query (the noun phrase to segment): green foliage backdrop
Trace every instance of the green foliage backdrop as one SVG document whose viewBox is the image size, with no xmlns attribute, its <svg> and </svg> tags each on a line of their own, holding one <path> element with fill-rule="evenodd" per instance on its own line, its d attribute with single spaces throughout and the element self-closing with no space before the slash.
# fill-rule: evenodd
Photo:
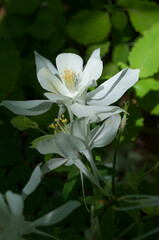
<svg viewBox="0 0 159 240">
<path fill-rule="evenodd" d="M 40 99 L 44 98 L 42 89 L 37 81 L 34 56 L 33 51 L 35 50 L 50 60 L 55 64 L 55 59 L 58 54 L 64 52 L 72 52 L 81 55 L 86 61 L 94 49 L 101 47 L 101 54 L 104 64 L 104 69 L 102 77 L 97 83 L 101 83 L 125 67 L 140 68 L 140 80 L 118 103 L 121 107 L 124 101 L 130 100 L 129 111 L 130 115 L 126 129 L 120 145 L 118 154 L 119 188 L 123 183 L 128 193 L 158 194 L 159 172 L 157 166 L 145 179 L 143 174 L 157 164 L 159 151 L 159 31 L 159 1 L 141 0 L 97 0 L 78 1 L 70 0 L 0 0 L 0 101 L 5 99 L 18 100 Z M 9 189 L 16 192 L 23 188 L 36 164 L 44 160 L 36 151 L 30 148 L 30 142 L 41 134 L 35 131 L 36 125 L 29 129 L 19 131 L 12 126 L 10 122 L 14 115 L 5 109 L 0 108 L 0 192 L 4 192 Z M 101 216 L 100 221 L 94 220 L 92 228 L 96 228 L 100 225 L 101 236 L 92 239 L 101 239 L 105 240 L 122 239 L 128 240 L 136 237 L 158 226 L 158 212 L 153 215 L 157 215 L 149 220 L 144 221 L 144 213 L 137 210 L 120 214 L 107 207 L 110 203 L 103 203 L 91 196 L 90 190 L 88 189 L 87 203 L 95 205 L 95 216 Z M 66 168 L 62 167 L 46 177 L 41 185 L 27 201 L 25 212 L 29 219 L 34 218 L 29 214 L 34 212 L 36 216 L 41 216 L 50 209 L 59 206 L 66 200 L 79 198 L 81 191 L 78 171 L 74 168 Z M 90 222 L 89 215 L 83 207 L 72 216 L 53 229 L 47 228 L 51 233 L 64 240 L 82 240 L 89 234 Z M 55 105 L 51 110 L 44 115 L 32 117 L 29 123 L 32 127 L 31 120 L 37 122 L 42 129 L 46 129 L 56 116 L 58 110 Z M 98 161 L 100 155 L 106 162 L 106 167 L 111 164 L 114 148 L 113 143 L 106 153 L 104 147 L 100 153 L 94 150 L 94 155 Z M 109 166 L 106 170 L 101 167 L 101 171 L 109 173 Z M 124 230 L 135 223 L 129 231 Z M 149 238 L 150 239 L 159 239 L 156 235 Z M 32 240 L 36 236 L 30 236 L 26 239 Z M 149 218 L 153 214 L 145 212 Z M 45 237 L 36 237 L 36 239 L 45 239 Z"/>
</svg>

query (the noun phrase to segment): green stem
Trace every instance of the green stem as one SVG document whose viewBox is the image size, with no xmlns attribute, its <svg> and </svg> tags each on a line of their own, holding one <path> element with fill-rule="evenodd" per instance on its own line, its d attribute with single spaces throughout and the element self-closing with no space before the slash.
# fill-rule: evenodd
<svg viewBox="0 0 159 240">
<path fill-rule="evenodd" d="M 120 139 L 121 133 L 120 131 L 117 137 L 117 140 L 114 154 L 113 161 L 112 177 L 112 193 L 114 197 L 115 194 L 115 173 L 116 159 L 117 152 L 118 146 Z"/>
</svg>

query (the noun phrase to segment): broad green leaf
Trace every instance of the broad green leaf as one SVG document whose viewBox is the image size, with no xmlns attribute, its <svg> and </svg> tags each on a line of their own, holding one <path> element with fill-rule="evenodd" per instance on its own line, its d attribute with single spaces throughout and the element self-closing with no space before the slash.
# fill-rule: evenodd
<svg viewBox="0 0 159 240">
<path fill-rule="evenodd" d="M 41 0 L 30 0 L 32 1 L 24 0 L 6 0 L 5 4 L 7 9 L 8 13 L 25 14 L 29 14 L 34 12 L 38 6 L 38 5 L 40 1 Z"/>
<path fill-rule="evenodd" d="M 103 57 L 106 55 L 109 50 L 110 42 L 105 42 L 107 43 L 96 44 L 92 45 L 87 48 L 86 53 L 87 58 L 90 56 L 95 49 L 100 48 L 100 56 Z"/>
<path fill-rule="evenodd" d="M 100 224 L 101 230 L 101 231 L 103 238 L 101 239 L 106 240 L 112 240 L 114 239 L 115 231 L 116 227 L 115 229 L 115 214 L 113 209 L 111 208 L 109 208 L 105 213 L 101 220 L 101 226 Z"/>
<path fill-rule="evenodd" d="M 151 114 L 155 115 L 159 115 L 159 102 L 158 104 L 152 109 Z M 158 98 L 158 103 L 159 101 L 159 100 Z"/>
<path fill-rule="evenodd" d="M 149 79 L 142 79 L 139 81 L 134 85 L 135 91 L 137 96 L 141 98 L 145 96 L 148 92 L 152 90 L 155 91 L 159 91 L 159 81 L 156 81 L 156 80 L 152 78 L 147 78 Z"/>
<path fill-rule="evenodd" d="M 159 6 L 157 3 L 148 1 L 143 1 L 139 0 L 141 1 L 135 1 L 127 10 L 129 14 L 132 24 L 136 31 L 142 33 L 146 30 L 151 28 L 155 23 L 159 22 Z"/>
<path fill-rule="evenodd" d="M 0 81 L 0 101 L 4 99 L 9 93 L 13 91 L 17 80 L 18 80 L 20 69 L 20 59 L 19 54 L 14 48 L 11 42 L 10 42 L 6 40 L 6 41 L 1 40 L 0 43 L 0 53 L 1 51 L 0 58 L 0 76 L 1 74 Z"/>
<path fill-rule="evenodd" d="M 108 13 L 104 11 L 94 10 L 83 10 L 72 16 L 70 22 L 69 22 L 67 31 L 70 37 L 72 37 L 75 41 L 84 45 L 90 45 L 88 44 L 98 43 L 104 40 L 108 35 L 110 31 L 110 27 L 111 27 Z"/>
<path fill-rule="evenodd" d="M 18 129 L 18 130 L 23 131 L 30 128 L 37 129 L 39 128 L 38 123 L 35 122 L 31 120 L 27 117 L 23 116 L 18 116 L 14 117 L 11 121 L 11 124 Z"/>
<path fill-rule="evenodd" d="M 103 70 L 102 76 L 106 77 L 104 78 L 109 78 L 118 73 L 118 68 L 116 64 L 112 62 L 109 62 L 105 64 Z"/>
<path fill-rule="evenodd" d="M 119 44 L 115 46 L 113 50 L 112 57 L 114 63 L 122 62 L 125 63 L 127 62 L 129 53 L 129 48 L 127 44 Z"/>
<path fill-rule="evenodd" d="M 70 174 L 69 172 L 68 177 L 63 189 L 63 197 L 64 201 L 66 201 L 73 190 L 76 184 L 78 179 L 77 177 L 79 174 L 79 170 L 78 170 L 72 166 L 73 170 L 72 168 L 73 171 L 70 171 Z"/>
<path fill-rule="evenodd" d="M 131 51 L 129 57 L 130 67 L 134 69 L 139 68 L 140 70 L 140 77 L 145 78 L 151 76 L 158 71 L 159 65 L 159 24 L 156 24 L 152 29 L 146 32 L 145 32 L 144 36 L 135 43 L 134 46 Z"/>
<path fill-rule="evenodd" d="M 113 12 L 112 15 L 112 24 L 115 28 L 120 29 L 122 29 L 126 26 L 127 22 L 127 18 L 126 14 L 122 11 L 121 10 L 117 10 Z"/>
<path fill-rule="evenodd" d="M 147 112 L 149 112 L 154 115 L 159 115 L 159 91 L 149 91 L 143 98 L 139 98 L 138 97 L 137 102 L 141 108 L 145 110 Z"/>
</svg>

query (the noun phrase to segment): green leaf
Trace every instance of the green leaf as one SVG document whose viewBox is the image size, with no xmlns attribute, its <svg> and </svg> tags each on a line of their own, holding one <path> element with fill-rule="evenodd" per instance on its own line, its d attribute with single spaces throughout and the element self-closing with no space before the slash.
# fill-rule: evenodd
<svg viewBox="0 0 159 240">
<path fill-rule="evenodd" d="M 104 11 L 94 10 L 83 10 L 72 16 L 70 21 L 68 25 L 68 29 L 67 30 L 70 37 L 72 37 L 75 41 L 84 45 L 90 45 L 88 44 L 98 43 L 104 40 L 108 35 L 110 31 L 110 27 L 111 27 L 108 13 Z"/>
<path fill-rule="evenodd" d="M 95 49 L 100 48 L 100 56 L 103 57 L 106 55 L 109 50 L 110 42 L 106 42 L 106 43 L 99 44 L 95 44 L 88 47 L 86 51 L 87 60 L 89 57 Z"/>
<path fill-rule="evenodd" d="M 133 171 L 127 171 L 126 176 L 126 181 L 129 186 L 134 190 L 138 189 L 137 188 L 137 177 L 135 172 Z"/>
<path fill-rule="evenodd" d="M 112 240 L 114 239 L 115 231 L 115 214 L 113 209 L 111 208 L 109 208 L 105 213 L 101 220 L 101 231 L 103 238 L 101 239 L 106 240 Z"/>
<path fill-rule="evenodd" d="M 103 75 L 102 73 L 103 77 L 108 78 L 109 78 L 116 74 L 117 72 L 118 74 L 118 68 L 116 64 L 112 62 L 108 62 L 104 67 L 103 71 Z"/>
<path fill-rule="evenodd" d="M 151 76 L 158 71 L 159 63 L 159 24 L 156 24 L 152 29 L 146 32 L 145 33 L 143 38 L 139 39 L 140 40 L 136 43 L 135 44 L 130 53 L 129 58 L 130 66 L 135 69 L 138 68 L 141 70 L 140 73 L 140 77 L 144 77 L 143 78 Z"/>
<path fill-rule="evenodd" d="M 121 62 L 126 63 L 128 58 L 129 52 L 129 48 L 127 44 L 119 44 L 115 46 L 113 50 L 112 57 L 114 63 L 116 63 Z"/>
<path fill-rule="evenodd" d="M 39 128 L 38 123 L 35 122 L 31 120 L 27 117 L 23 116 L 17 116 L 13 118 L 12 117 L 11 123 L 14 127 L 21 131 L 22 131 L 26 130 L 30 128 L 37 129 Z"/>
<path fill-rule="evenodd" d="M 0 40 L 0 53 L 1 51 L 0 58 L 0 71 L 1 75 L 0 80 L 0 101 L 4 99 L 9 93 L 13 91 L 17 80 L 18 80 L 20 69 L 20 62 L 19 53 L 15 50 L 13 44 L 12 46 L 12 42 Z"/>
<path fill-rule="evenodd" d="M 159 81 L 156 81 L 156 80 L 152 78 L 147 78 L 149 79 L 142 79 L 139 81 L 134 85 L 135 91 L 137 96 L 141 98 L 145 96 L 148 92 L 152 90 L 155 91 L 159 91 Z"/>
<path fill-rule="evenodd" d="M 159 91 L 149 91 L 143 98 L 139 98 L 138 97 L 137 102 L 142 109 L 143 109 L 147 112 L 149 112 L 154 115 L 159 115 Z"/>
<path fill-rule="evenodd" d="M 114 11 L 112 15 L 112 24 L 115 28 L 120 29 L 122 29 L 126 26 L 127 22 L 127 18 L 126 14 L 122 11 L 118 9 L 119 10 Z"/>
<path fill-rule="evenodd" d="M 23 0 L 6 0 L 5 5 L 6 3 L 6 8 L 8 12 L 8 13 L 25 14 L 29 14 L 34 12 L 38 6 L 39 2 L 41 1 L 39 0 L 30 0 L 32 1 L 25 0 L 21 1 Z"/>
<path fill-rule="evenodd" d="M 31 144 L 32 144 L 31 147 L 32 148 L 36 148 L 39 142 L 53 137 L 53 135 L 46 135 L 42 136 L 34 140 L 33 140 Z"/>
<path fill-rule="evenodd" d="M 152 26 L 158 22 L 159 22 L 159 6 L 157 3 L 148 1 L 135 1 L 127 10 L 129 14 L 130 19 L 135 30 L 141 33 L 142 33 L 146 30 L 150 29 Z"/>
<path fill-rule="evenodd" d="M 79 170 L 78 170 L 73 166 L 72 165 L 73 171 L 70 171 L 70 173 L 68 175 L 67 181 L 64 186 L 63 191 L 63 198 L 65 202 L 71 194 L 72 190 L 73 191 L 78 179 L 77 177 L 79 174 Z"/>
</svg>

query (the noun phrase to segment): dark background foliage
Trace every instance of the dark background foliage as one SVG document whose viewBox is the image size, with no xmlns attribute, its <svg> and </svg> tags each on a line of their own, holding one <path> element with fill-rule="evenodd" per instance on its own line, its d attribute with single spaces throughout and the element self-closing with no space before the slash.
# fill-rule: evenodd
<svg viewBox="0 0 159 240">
<path fill-rule="evenodd" d="M 124 101 L 130 100 L 129 112 L 130 116 L 118 152 L 117 164 L 118 176 L 117 180 L 119 190 L 127 188 L 123 194 L 134 193 L 159 195 L 159 171 L 157 167 L 159 156 L 159 80 L 159 6 L 158 1 L 138 0 L 118 0 L 114 1 L 94 0 L 81 1 L 65 0 L 0 0 L 0 101 L 5 99 L 16 100 L 43 99 L 43 90 L 37 81 L 34 56 L 34 50 L 49 59 L 55 64 L 55 59 L 58 54 L 64 52 L 72 52 L 81 55 L 86 62 L 93 50 L 100 47 L 104 66 L 103 75 L 98 85 L 125 67 L 140 68 L 140 80 L 133 88 L 129 90 L 117 104 L 123 106 Z M 0 108 L 0 192 L 4 193 L 8 189 L 19 193 L 27 181 L 33 169 L 43 158 L 34 150 L 29 148 L 31 141 L 41 135 L 34 130 L 19 131 L 12 126 L 10 122 L 14 115 L 5 109 Z M 26 218 L 32 219 L 60 205 L 68 199 L 78 199 L 82 196 L 78 170 L 71 168 L 61 168 L 45 178 L 39 188 L 27 199 L 25 211 Z M 152 212 L 137 211 L 124 213 L 113 212 L 108 203 L 102 204 L 98 198 L 93 196 L 90 188 L 90 184 L 86 179 L 87 205 L 95 204 L 95 216 L 99 216 L 101 238 L 105 240 L 118 239 L 131 239 L 158 226 L 158 212 L 149 220 L 142 220 L 143 215 L 152 216 Z M 48 231 L 65 240 L 77 240 L 84 239 L 84 231 L 90 227 L 90 217 L 83 206 L 69 218 L 57 226 L 48 228 Z M 109 167 L 112 161 L 114 146 L 112 143 L 108 148 L 94 151 L 95 160 L 105 160 L 105 167 L 100 170 L 109 175 L 111 171 Z M 41 128 L 46 129 L 56 116 L 58 109 L 55 105 L 49 112 L 31 119 L 39 123 Z M 136 223 L 133 228 L 124 235 L 120 234 L 134 222 Z M 97 228 L 98 222 L 94 220 L 93 228 Z M 156 235 L 148 239 L 159 239 Z M 36 239 L 46 239 L 44 237 L 36 236 Z M 151 174 L 144 174 L 152 168 Z M 35 239 L 35 236 L 31 236 L 27 239 Z M 92 240 L 99 238 L 95 236 Z"/>
</svg>

